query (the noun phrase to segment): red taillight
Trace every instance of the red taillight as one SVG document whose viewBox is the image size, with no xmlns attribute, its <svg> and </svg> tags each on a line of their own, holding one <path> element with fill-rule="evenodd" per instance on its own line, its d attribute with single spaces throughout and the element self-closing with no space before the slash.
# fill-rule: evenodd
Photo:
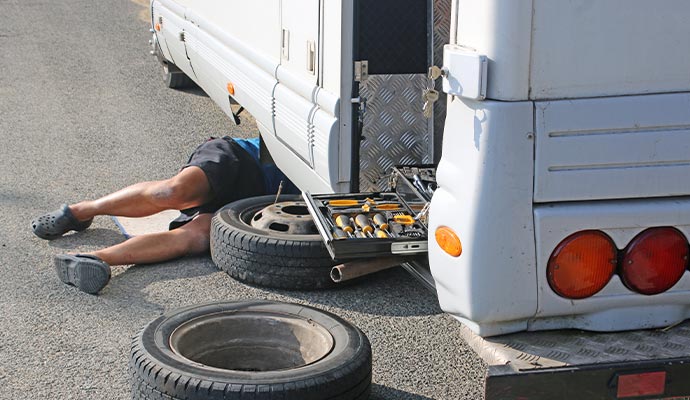
<svg viewBox="0 0 690 400">
<path fill-rule="evenodd" d="M 636 236 L 626 248 L 622 261 L 620 273 L 622 280 L 628 288 L 642 294 L 651 295 L 663 292 L 675 285 L 682 276 L 686 268 L 689 252 L 688 243 L 683 234 L 674 228 L 665 227 L 648 229 Z"/>
<path fill-rule="evenodd" d="M 589 297 L 600 291 L 608 282 L 615 271 L 617 250 L 612 240 L 605 234 L 599 231 L 588 230 L 576 233 L 563 240 L 552 253 L 547 266 L 547 276 L 550 287 L 560 296 L 572 299 L 579 299 Z"/>
</svg>

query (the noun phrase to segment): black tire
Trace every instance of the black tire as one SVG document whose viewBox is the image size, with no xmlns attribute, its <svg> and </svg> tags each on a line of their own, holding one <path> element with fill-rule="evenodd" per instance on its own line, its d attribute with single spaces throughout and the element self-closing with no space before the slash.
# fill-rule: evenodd
<svg viewBox="0 0 690 400">
<path fill-rule="evenodd" d="M 159 317 L 147 325 L 132 340 L 129 367 L 132 379 L 132 399 L 152 400 L 173 399 L 275 400 L 368 399 L 371 383 L 371 349 L 368 339 L 359 329 L 332 314 L 302 305 L 261 301 L 240 302 L 223 302 L 187 307 Z M 307 346 L 309 351 L 299 350 Z"/>
<path fill-rule="evenodd" d="M 213 218 L 211 228 L 211 256 L 216 265 L 235 279 L 245 283 L 268 287 L 288 289 L 320 289 L 335 286 L 330 276 L 330 270 L 336 263 L 331 258 L 319 234 L 300 235 L 257 229 L 249 224 L 256 212 L 275 202 L 275 196 L 271 195 L 243 199 L 229 204 L 218 211 Z M 297 195 L 284 195 L 279 198 L 278 202 L 299 201 L 301 197 Z"/>
<path fill-rule="evenodd" d="M 166 59 L 165 58 L 161 50 L 159 41 L 156 33 L 153 33 L 152 40 L 150 41 L 152 48 L 152 54 L 155 55 L 162 67 L 164 80 L 167 87 L 177 89 L 189 87 L 194 84 L 193 80 L 189 77 L 172 62 Z"/>
<path fill-rule="evenodd" d="M 193 81 L 182 71 L 176 66 L 170 62 L 163 62 L 163 69 L 164 79 L 165 83 L 168 88 L 177 89 L 185 88 L 189 87 L 193 85 Z"/>
</svg>

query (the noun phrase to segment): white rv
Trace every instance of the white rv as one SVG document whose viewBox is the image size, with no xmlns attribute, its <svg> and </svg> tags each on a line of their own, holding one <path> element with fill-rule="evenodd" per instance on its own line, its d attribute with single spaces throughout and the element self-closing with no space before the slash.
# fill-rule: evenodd
<svg viewBox="0 0 690 400">
<path fill-rule="evenodd" d="M 279 167 L 306 193 L 365 193 L 386 191 L 393 166 L 437 165 L 427 224 L 428 261 L 406 263 L 406 268 L 436 291 L 442 309 L 461 321 L 467 340 L 494 368 L 487 384 L 487 398 L 561 395 L 551 378 L 571 374 L 570 387 L 616 397 L 690 395 L 682 367 L 690 357 L 687 324 L 665 331 L 662 339 L 655 332 L 635 330 L 673 326 L 690 317 L 690 272 L 688 268 L 690 228 L 690 2 L 683 0 L 428 0 L 152 0 L 154 46 L 165 66 L 171 87 L 189 76 L 230 116 L 236 119 L 239 105 L 255 116 L 264 145 Z M 611 336 L 569 331 L 528 333 L 487 338 L 522 331 L 544 331 L 573 328 L 604 332 L 634 331 L 614 337 L 623 352 L 609 351 Z M 631 390 L 616 384 L 631 381 L 651 380 L 650 389 Z M 532 384 L 510 379 L 526 371 L 535 372 Z M 663 344 L 671 342 L 678 344 L 671 352 Z"/>
</svg>

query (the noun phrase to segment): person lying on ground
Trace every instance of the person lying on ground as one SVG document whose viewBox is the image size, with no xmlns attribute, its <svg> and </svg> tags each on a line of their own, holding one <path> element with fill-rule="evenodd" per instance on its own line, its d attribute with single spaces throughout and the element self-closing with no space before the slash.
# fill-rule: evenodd
<svg viewBox="0 0 690 400">
<path fill-rule="evenodd" d="M 282 193 L 297 193 L 296 189 L 275 165 L 259 163 L 259 139 L 235 139 L 226 137 L 210 139 L 196 148 L 187 162 L 173 178 L 159 181 L 140 182 L 95 200 L 85 201 L 70 205 L 65 204 L 60 209 L 37 218 L 30 223 L 35 236 L 51 241 L 71 231 L 83 231 L 90 226 L 95 216 L 105 215 L 127 217 L 146 217 L 168 209 L 180 210 L 180 216 L 170 223 L 170 231 L 140 235 L 113 246 L 87 253 L 55 255 L 54 262 L 56 273 L 64 283 L 75 286 L 86 293 L 96 294 L 109 282 L 111 275 L 111 266 L 162 262 L 185 256 L 206 253 L 210 247 L 210 227 L 213 214 L 225 205 L 239 199 L 277 192 L 279 183 L 284 182 Z"/>
</svg>

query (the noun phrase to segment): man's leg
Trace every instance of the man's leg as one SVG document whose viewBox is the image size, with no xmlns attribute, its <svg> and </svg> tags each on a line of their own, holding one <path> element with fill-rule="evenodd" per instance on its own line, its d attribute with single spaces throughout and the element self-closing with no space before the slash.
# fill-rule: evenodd
<svg viewBox="0 0 690 400">
<path fill-rule="evenodd" d="M 99 215 L 108 215 L 130 217 L 141 217 L 151 215 L 164 210 L 173 209 L 179 210 L 196 207 L 205 203 L 212 198 L 210 186 L 205 174 L 201 168 L 194 166 L 190 166 L 182 170 L 172 178 L 165 180 L 138 183 L 93 201 L 85 201 L 69 206 L 74 217 L 80 221 L 85 221 Z"/>
<path fill-rule="evenodd" d="M 181 227 L 171 231 L 138 236 L 117 245 L 90 253 L 76 254 L 64 254 L 55 256 L 55 267 L 57 275 L 64 283 L 72 285 L 87 293 L 96 294 L 109 282 L 111 275 L 110 265 L 149 263 L 160 262 L 184 256 L 207 252 L 210 246 L 210 227 L 212 214 L 207 213 L 196 216 L 193 220 Z"/>
<path fill-rule="evenodd" d="M 167 209 L 175 209 L 179 210 L 196 207 L 206 203 L 211 199 L 213 195 L 206 175 L 202 169 L 196 166 L 189 166 L 170 179 L 160 181 L 144 182 L 138 183 L 96 200 L 81 202 L 70 206 L 64 205 L 59 209 L 34 219 L 31 223 L 32 231 L 40 238 L 50 240 L 57 238 L 72 230 L 81 231 L 89 227 L 94 216 L 101 215 L 108 215 L 134 217 L 148 216 Z"/>
<path fill-rule="evenodd" d="M 204 253 L 208 251 L 210 246 L 210 229 L 212 214 L 197 215 L 193 220 L 179 228 L 169 231 L 136 236 L 126 241 L 116 245 L 90 253 L 110 265 L 143 264 L 166 261 L 184 256 Z"/>
</svg>

